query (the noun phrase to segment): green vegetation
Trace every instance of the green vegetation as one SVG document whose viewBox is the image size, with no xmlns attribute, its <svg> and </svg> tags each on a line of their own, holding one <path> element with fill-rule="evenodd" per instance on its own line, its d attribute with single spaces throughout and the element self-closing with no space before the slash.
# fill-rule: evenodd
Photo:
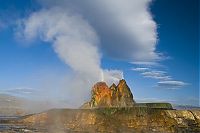
<svg viewBox="0 0 200 133">
<path fill-rule="evenodd" d="M 166 109 L 173 109 L 172 105 L 169 103 L 138 103 L 134 106 L 137 107 L 142 107 L 153 108 Z"/>
</svg>

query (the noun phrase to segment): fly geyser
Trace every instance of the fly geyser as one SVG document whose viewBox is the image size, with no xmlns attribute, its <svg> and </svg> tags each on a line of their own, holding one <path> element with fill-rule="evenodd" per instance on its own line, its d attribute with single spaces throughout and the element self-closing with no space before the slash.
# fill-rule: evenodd
<svg viewBox="0 0 200 133">
<path fill-rule="evenodd" d="M 91 100 L 83 105 L 81 108 L 90 108 L 115 107 L 133 107 L 135 103 L 134 99 L 133 101 L 133 96 L 130 89 L 126 83 L 126 81 L 124 80 L 120 80 L 118 85 L 117 86 L 113 83 L 109 88 L 108 85 L 104 82 L 99 82 L 95 84 L 92 88 L 91 95 Z"/>
<path fill-rule="evenodd" d="M 91 98 L 89 101 L 82 105 L 80 109 L 52 109 L 41 113 L 23 116 L 19 117 L 18 119 L 14 119 L 10 121 L 4 119 L 4 123 L 13 125 L 13 123 L 17 125 L 17 127 L 11 127 L 11 132 L 17 131 L 15 133 L 26 131 L 42 133 L 76 133 L 80 133 L 84 132 L 91 133 L 96 133 L 100 132 L 105 133 L 167 133 L 175 133 L 179 132 L 190 133 L 195 133 L 200 132 L 200 110 L 177 110 L 173 109 L 171 103 L 136 103 L 132 93 L 125 80 L 120 80 L 118 85 L 113 84 L 109 87 L 105 82 L 99 82 L 94 85 L 91 90 Z M 8 133 L 7 131 L 4 133 Z"/>
<path fill-rule="evenodd" d="M 104 108 L 117 108 L 138 107 L 157 108 L 168 109 L 172 109 L 172 105 L 169 103 L 136 103 L 133 97 L 131 90 L 124 79 L 123 79 L 119 81 L 118 85 L 116 85 L 113 83 L 109 88 L 108 85 L 104 82 L 98 82 L 92 87 L 91 94 L 91 98 L 89 102 L 87 102 L 80 107 L 83 109 Z"/>
</svg>

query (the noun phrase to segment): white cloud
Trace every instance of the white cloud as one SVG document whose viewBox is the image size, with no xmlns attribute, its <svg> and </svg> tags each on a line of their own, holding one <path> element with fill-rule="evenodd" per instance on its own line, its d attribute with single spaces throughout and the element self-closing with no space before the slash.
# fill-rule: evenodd
<svg viewBox="0 0 200 133">
<path fill-rule="evenodd" d="M 160 64 L 158 62 L 154 61 L 133 61 L 135 62 L 130 62 L 135 65 L 148 66 L 160 66 Z"/>
<path fill-rule="evenodd" d="M 168 74 L 166 71 L 160 71 L 151 69 L 153 68 L 143 67 L 138 67 L 131 69 L 131 70 L 139 72 L 143 77 L 148 78 L 159 80 L 157 83 L 156 88 L 174 89 L 181 88 L 187 85 L 189 84 L 182 81 L 179 81 L 173 80 L 173 78 L 169 75 Z"/>
<path fill-rule="evenodd" d="M 166 71 L 162 71 L 156 70 L 152 68 L 146 67 L 137 67 L 130 70 L 132 70 L 138 72 L 145 78 L 155 79 L 158 80 L 156 87 L 157 88 L 175 89 L 184 87 L 185 86 L 189 84 L 182 81 L 177 81 L 172 78 Z"/>
<path fill-rule="evenodd" d="M 171 76 L 166 75 L 166 72 L 162 71 L 150 71 L 141 73 L 144 77 L 149 78 L 151 78 L 161 80 L 170 80 L 171 78 Z"/>
<path fill-rule="evenodd" d="M 172 89 L 176 89 L 181 88 L 189 84 L 182 81 L 170 80 L 168 81 L 161 81 L 157 83 L 157 87 L 159 88 Z"/>
<path fill-rule="evenodd" d="M 120 59 L 128 61 L 134 61 L 146 63 L 153 62 L 161 58 L 159 53 L 156 52 L 157 38 L 157 26 L 151 14 L 149 8 L 149 4 L 153 1 L 151 0 L 91 0 L 75 0 L 77 1 L 71 0 L 61 0 L 57 1 L 53 0 L 37 0 L 44 6 L 48 8 L 58 6 L 64 9 L 68 9 L 72 12 L 78 12 L 87 19 L 92 26 L 93 26 L 100 36 L 100 40 L 102 43 L 100 44 L 101 50 L 105 54 L 113 58 Z"/>
<path fill-rule="evenodd" d="M 138 67 L 136 68 L 132 68 L 131 70 L 139 72 L 142 72 L 150 70 L 149 68 L 142 67 Z"/>
<path fill-rule="evenodd" d="M 163 81 L 164 80 L 171 80 L 172 79 L 171 76 L 167 75 L 167 72 L 163 71 L 153 70 L 151 68 L 145 67 L 138 67 L 131 69 L 131 70 L 135 71 L 140 72 L 141 75 L 146 78 L 150 78 L 159 80 Z"/>
</svg>

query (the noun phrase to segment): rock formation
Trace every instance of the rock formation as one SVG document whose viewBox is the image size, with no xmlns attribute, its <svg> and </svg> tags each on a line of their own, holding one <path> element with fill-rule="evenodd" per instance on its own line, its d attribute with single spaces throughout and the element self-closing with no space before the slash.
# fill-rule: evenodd
<svg viewBox="0 0 200 133">
<path fill-rule="evenodd" d="M 91 94 L 91 100 L 82 106 L 82 109 L 55 109 L 44 112 L 37 114 L 29 115 L 20 117 L 14 120 L 0 120 L 0 124 L 4 124 L 11 125 L 15 124 L 16 126 L 9 127 L 9 131 L 13 132 L 14 131 L 19 132 L 26 131 L 42 133 L 54 133 L 65 132 L 69 133 L 73 132 L 80 133 L 84 132 L 93 133 L 99 132 L 110 133 L 176 133 L 200 133 L 200 110 L 174 110 L 170 103 L 137 103 L 133 100 L 133 96 L 128 86 L 124 80 L 120 80 L 118 85 L 112 84 L 109 88 L 105 82 L 99 82 L 95 84 L 92 88 Z M 5 133 L 9 133 L 6 130 Z"/>
<path fill-rule="evenodd" d="M 135 102 L 133 99 L 133 96 L 130 89 L 126 83 L 126 81 L 122 79 L 123 80 L 120 80 L 118 85 L 117 86 L 113 83 L 109 88 L 108 85 L 104 82 L 99 82 L 95 84 L 92 88 L 91 95 L 91 100 L 83 105 L 81 108 L 94 108 L 111 107 L 130 107 L 134 106 Z"/>
<path fill-rule="evenodd" d="M 57 109 L 46 112 L 40 114 L 32 115 L 27 116 L 19 120 L 19 124 L 20 123 L 27 126 L 31 130 L 35 128 L 43 133 L 54 133 L 58 132 L 80 133 L 84 132 L 93 133 L 101 132 L 102 133 L 200 133 L 200 110 L 167 110 L 150 108 L 138 107 L 132 107 L 130 108 L 106 108 L 84 109 Z"/>
</svg>

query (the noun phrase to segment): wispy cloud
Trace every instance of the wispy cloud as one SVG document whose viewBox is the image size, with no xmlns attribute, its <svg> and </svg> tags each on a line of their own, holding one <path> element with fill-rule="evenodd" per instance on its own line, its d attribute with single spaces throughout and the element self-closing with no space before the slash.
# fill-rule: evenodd
<svg viewBox="0 0 200 133">
<path fill-rule="evenodd" d="M 135 68 L 130 69 L 137 72 L 138 72 L 145 78 L 149 78 L 158 80 L 158 82 L 156 84 L 156 88 L 171 89 L 176 89 L 181 88 L 189 84 L 182 81 L 175 80 L 169 75 L 168 74 L 166 71 L 161 71 L 146 67 L 137 67 Z"/>
<path fill-rule="evenodd" d="M 151 68 L 142 67 L 138 67 L 136 68 L 132 68 L 131 70 L 139 72 L 143 72 L 149 70 Z"/>
<path fill-rule="evenodd" d="M 161 80 L 170 80 L 171 78 L 172 77 L 165 74 L 168 74 L 164 71 L 147 71 L 149 72 L 145 72 L 141 73 L 144 77 L 149 78 Z"/>
<path fill-rule="evenodd" d="M 172 79 L 171 76 L 168 75 L 167 72 L 163 71 L 154 70 L 150 68 L 146 67 L 138 67 L 130 69 L 134 71 L 140 72 L 142 76 L 146 78 L 150 78 L 160 80 L 171 80 Z"/>
<path fill-rule="evenodd" d="M 135 65 L 146 66 L 160 66 L 160 64 L 158 62 L 154 61 L 133 61 L 135 62 L 130 62 Z"/>
<path fill-rule="evenodd" d="M 176 89 L 184 87 L 188 85 L 189 85 L 189 84 L 182 81 L 170 80 L 168 81 L 162 81 L 158 82 L 156 87 L 160 88 L 171 89 Z"/>
</svg>

